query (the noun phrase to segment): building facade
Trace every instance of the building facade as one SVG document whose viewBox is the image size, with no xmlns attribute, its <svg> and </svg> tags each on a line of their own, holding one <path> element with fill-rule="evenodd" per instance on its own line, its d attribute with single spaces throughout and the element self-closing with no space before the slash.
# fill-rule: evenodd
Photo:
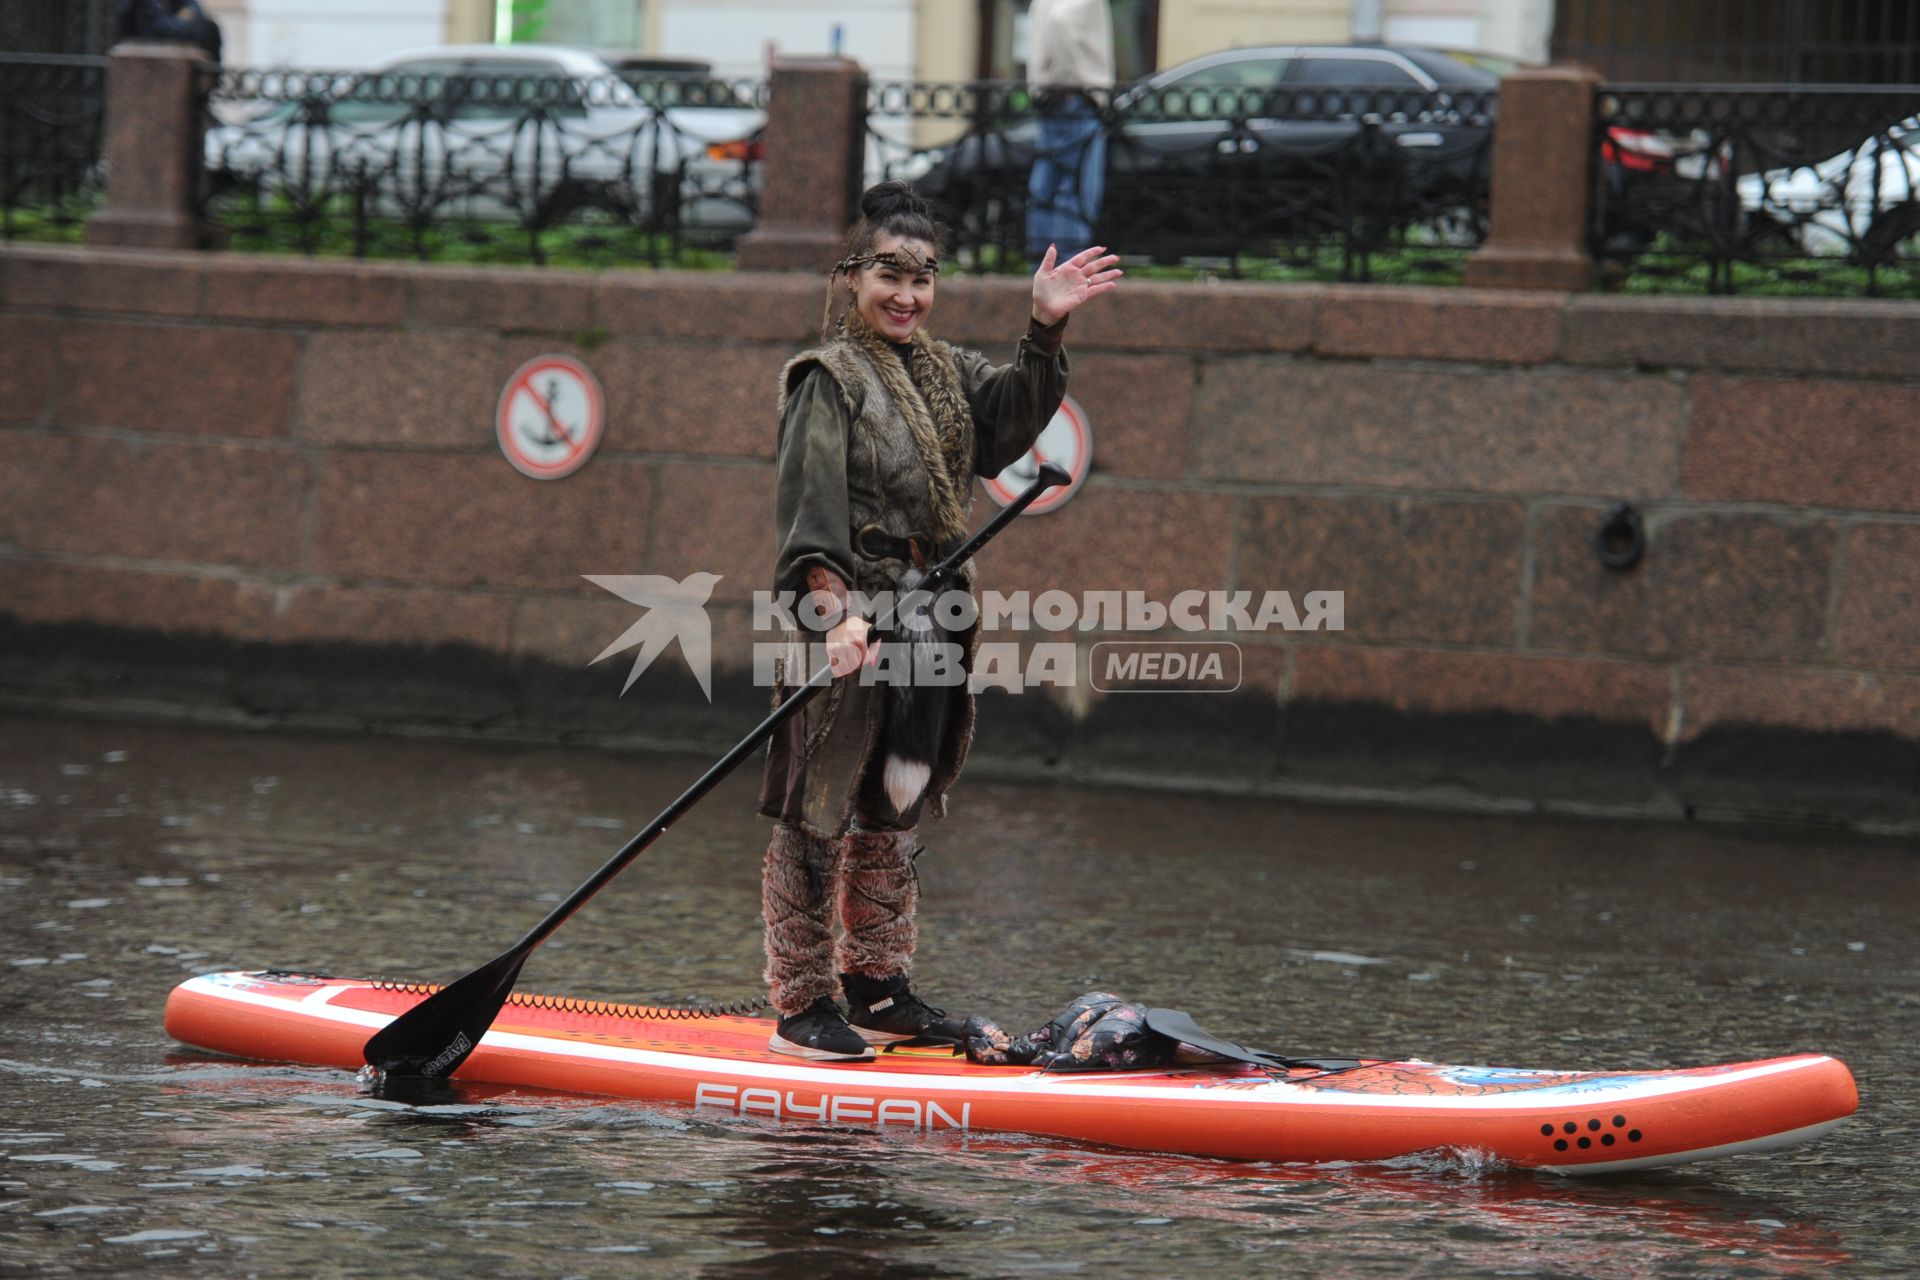
<svg viewBox="0 0 1920 1280">
<path fill-rule="evenodd" d="M 1217 49 L 1268 43 L 1380 41 L 1478 53 L 1500 63 L 1575 62 L 1592 66 L 1610 79 L 1712 82 L 1910 84 L 1920 81 L 1920 5 L 1903 0 L 1473 0 L 1112 0 L 1118 73 L 1127 80 Z M 724 75 L 758 75 L 772 52 L 845 54 L 884 78 L 946 81 L 1017 78 L 1025 69 L 1027 0 L 201 0 L 222 26 L 230 63 L 351 68 L 402 50 L 446 43 L 539 41 L 703 59 Z M 99 53 L 111 43 L 120 0 L 16 0 L 0 5 L 0 49 L 44 53 Z"/>
<path fill-rule="evenodd" d="M 1614 80 L 1803 84 L 1920 84 L 1920 5 L 1908 0 L 1678 0 L 1638 7 L 1617 0 L 1558 0 L 1552 43 L 1554 58 L 1589 65 Z"/>
<path fill-rule="evenodd" d="M 223 29 L 228 61 L 234 65 L 351 68 L 406 50 L 448 43 L 543 42 L 704 60 L 724 76 L 762 73 L 771 53 L 841 54 L 858 60 L 878 78 L 947 81 L 1018 78 L 1025 72 L 1027 0 L 200 0 Z M 1385 41 L 1478 52 L 1513 61 L 1545 60 L 1554 0 L 1112 0 L 1118 74 L 1130 80 L 1207 52 L 1257 44 Z M 0 44 L 40 52 L 101 52 L 111 40 L 117 0 L 19 0 L 0 9 Z"/>
</svg>

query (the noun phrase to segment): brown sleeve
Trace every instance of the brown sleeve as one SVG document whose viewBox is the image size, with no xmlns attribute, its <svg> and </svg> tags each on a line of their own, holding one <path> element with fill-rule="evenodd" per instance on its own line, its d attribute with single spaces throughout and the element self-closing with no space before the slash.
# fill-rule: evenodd
<svg viewBox="0 0 1920 1280">
<path fill-rule="evenodd" d="M 789 397 L 782 417 L 776 463 L 776 538 L 775 591 L 804 595 L 809 589 L 807 570 L 814 567 L 828 569 L 848 585 L 855 581 L 855 560 L 851 549 L 846 457 L 852 415 L 831 374 L 818 364 L 806 372 Z"/>
<path fill-rule="evenodd" d="M 1012 364 L 993 367 L 979 352 L 962 352 L 959 368 L 975 423 L 975 472 L 990 479 L 1027 452 L 1058 409 L 1066 390 L 1069 365 L 1062 343 L 1067 317 L 1048 327 L 1030 319 L 1029 329 L 1017 346 Z"/>
</svg>

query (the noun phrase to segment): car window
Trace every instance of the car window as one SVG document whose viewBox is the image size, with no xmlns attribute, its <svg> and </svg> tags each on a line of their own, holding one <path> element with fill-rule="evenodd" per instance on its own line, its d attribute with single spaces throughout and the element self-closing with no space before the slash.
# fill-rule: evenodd
<svg viewBox="0 0 1920 1280">
<path fill-rule="evenodd" d="M 1404 57 L 1427 73 L 1439 85 L 1443 87 L 1484 90 L 1498 89 L 1500 77 L 1488 67 L 1446 53 L 1426 50 L 1409 49 L 1401 51 Z"/>
<path fill-rule="evenodd" d="M 1201 68 L 1166 83 L 1165 88 L 1187 90 L 1201 88 L 1251 88 L 1264 89 L 1278 86 L 1288 66 L 1288 60 L 1283 58 L 1262 59 L 1249 58 L 1224 62 Z"/>
<path fill-rule="evenodd" d="M 475 58 L 465 62 L 463 69 L 472 74 L 482 76 L 523 77 L 557 77 L 565 74 L 562 67 L 556 62 L 528 59 L 497 59 Z"/>
<path fill-rule="evenodd" d="M 534 104 L 544 105 L 553 115 L 580 116 L 585 114 L 584 98 L 578 86 L 558 63 L 543 60 L 473 58 L 462 64 L 461 74 L 449 83 L 448 97 L 457 103 L 451 117 L 463 120 L 499 120 L 520 117 Z M 556 95 L 552 84 L 531 85 L 523 82 L 533 80 L 564 81 Z"/>
<path fill-rule="evenodd" d="M 423 59 L 398 64 L 360 79 L 332 106 L 329 115 L 333 122 L 343 124 L 378 124 L 397 120 L 412 111 L 412 102 L 425 98 L 441 83 L 441 79 L 457 70 L 460 63 L 451 59 Z"/>
<path fill-rule="evenodd" d="M 1405 69 L 1385 59 L 1353 57 L 1309 56 L 1294 61 L 1287 77 L 1288 86 L 1416 86 L 1420 83 Z"/>
<path fill-rule="evenodd" d="M 1152 88 L 1137 91 L 1135 95 L 1150 112 L 1165 112 L 1171 119 L 1236 117 L 1255 113 L 1267 93 L 1280 85 L 1287 65 L 1287 59 L 1250 57 L 1215 63 L 1157 82 Z"/>
</svg>

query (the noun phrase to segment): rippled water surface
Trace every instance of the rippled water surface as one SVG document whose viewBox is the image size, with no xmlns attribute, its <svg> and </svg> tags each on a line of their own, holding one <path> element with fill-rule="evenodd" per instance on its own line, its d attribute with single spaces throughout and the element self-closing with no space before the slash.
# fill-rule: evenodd
<svg viewBox="0 0 1920 1280">
<path fill-rule="evenodd" d="M 460 1089 L 400 1102 L 368 1095 L 347 1073 L 216 1060 L 169 1042 L 160 1015 L 171 985 L 198 971 L 269 966 L 449 979 L 507 946 L 700 771 L 700 761 L 4 719 L 0 737 L 0 1272 L 185 1275 L 942 1275 L 1713 1276 L 1913 1273 L 1920 1250 L 1914 1049 L 1920 1028 L 1920 859 L 1912 847 L 1750 832 L 1427 816 L 966 782 L 950 820 L 927 831 L 920 986 L 938 1002 L 1028 1028 L 1096 985 L 1188 1010 L 1213 1031 L 1274 1048 L 1554 1067 L 1654 1067 L 1825 1049 L 1848 1060 L 1861 1084 L 1862 1115 L 1814 1146 L 1623 1179 L 1574 1181 L 1439 1159 L 1384 1166 L 1245 1166 L 989 1136 L 910 1137 L 716 1118 L 636 1103 Z M 535 955 L 521 988 L 653 1002 L 757 994 L 759 822 L 745 777 L 726 784 Z"/>
</svg>

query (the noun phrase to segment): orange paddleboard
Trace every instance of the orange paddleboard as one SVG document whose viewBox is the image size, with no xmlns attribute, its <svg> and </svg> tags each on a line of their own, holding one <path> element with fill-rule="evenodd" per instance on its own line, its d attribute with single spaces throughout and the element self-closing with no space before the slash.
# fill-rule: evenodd
<svg viewBox="0 0 1920 1280">
<path fill-rule="evenodd" d="M 826 1125 L 1035 1134 L 1157 1152 L 1279 1162 L 1374 1161 L 1439 1150 L 1472 1152 L 1510 1165 L 1577 1174 L 1643 1169 L 1797 1144 L 1825 1133 L 1857 1109 L 1856 1086 L 1845 1064 L 1812 1054 L 1709 1067 L 1615 1072 L 1452 1066 L 1409 1060 L 1370 1060 L 1348 1070 L 1262 1069 L 1242 1065 L 1099 1073 L 1048 1073 L 1024 1067 L 975 1065 L 946 1047 L 893 1049 L 865 1063 L 814 1063 L 770 1052 L 770 1021 L 516 994 L 454 1078 L 472 1082 L 651 1100 L 729 1114 Z M 169 1035 L 191 1046 L 244 1057 L 358 1070 L 366 1038 L 424 998 L 420 987 L 272 972 L 228 972 L 191 978 L 172 991 L 164 1014 Z"/>
</svg>

